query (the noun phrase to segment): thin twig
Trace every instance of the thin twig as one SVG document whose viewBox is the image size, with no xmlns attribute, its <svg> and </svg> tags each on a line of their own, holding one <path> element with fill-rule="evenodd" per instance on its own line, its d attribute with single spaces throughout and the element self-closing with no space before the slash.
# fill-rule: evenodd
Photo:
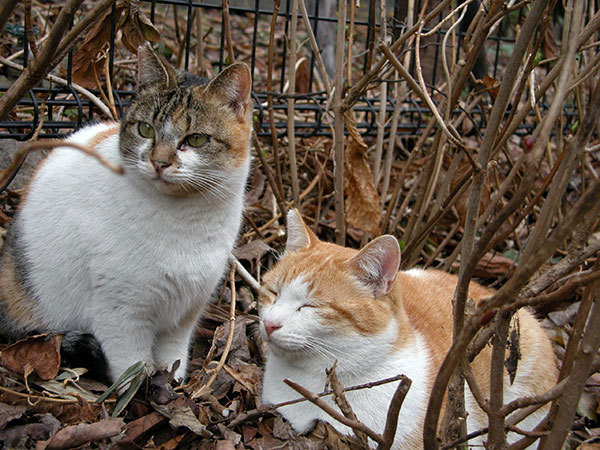
<svg viewBox="0 0 600 450">
<path fill-rule="evenodd" d="M 303 396 L 309 401 L 324 411 L 337 421 L 355 430 L 357 430 L 366 434 L 372 439 L 380 444 L 384 442 L 383 436 L 377 433 L 359 421 L 349 419 L 329 405 L 320 399 L 320 397 L 302 386 L 286 378 L 284 382 Z"/>
<path fill-rule="evenodd" d="M 257 280 L 249 273 L 237 259 L 234 255 L 230 255 L 229 259 L 231 265 L 235 267 L 237 274 L 252 288 L 254 292 L 258 293 L 261 289 L 261 287 Z"/>
<path fill-rule="evenodd" d="M 223 27 L 224 28 L 226 45 L 228 58 L 228 63 L 232 65 L 235 61 L 235 56 L 233 48 L 230 25 L 229 4 L 229 0 L 222 0 Z"/>
<path fill-rule="evenodd" d="M 288 40 L 289 48 L 288 73 L 288 96 L 287 100 L 288 104 L 287 114 L 288 114 L 287 132 L 288 142 L 288 154 L 292 192 L 292 196 L 297 208 L 301 210 L 299 202 L 299 195 L 300 191 L 296 158 L 295 115 L 295 101 L 293 95 L 295 94 L 296 74 L 297 40 L 298 0 L 292 0 L 290 35 Z"/>
<path fill-rule="evenodd" d="M 35 150 L 47 149 L 51 149 L 60 147 L 77 149 L 92 157 L 96 158 L 99 162 L 117 174 L 123 174 L 124 170 L 122 166 L 115 165 L 112 161 L 108 160 L 92 148 L 78 143 L 65 140 L 54 139 L 52 140 L 30 141 L 22 145 L 16 153 L 8 167 L 0 174 L 0 186 L 4 186 L 19 168 L 22 162 L 28 153 Z"/>
<path fill-rule="evenodd" d="M 195 399 L 208 392 L 208 390 L 217 377 L 220 371 L 223 367 L 228 356 L 233 340 L 235 329 L 236 315 L 235 317 L 236 300 L 235 277 L 236 268 L 237 264 L 234 263 L 231 268 L 229 274 L 229 278 L 231 294 L 229 325 L 227 340 L 220 359 L 217 365 L 214 369 L 206 370 L 212 372 L 211 376 L 205 384 L 191 394 L 191 398 Z"/>
<path fill-rule="evenodd" d="M 305 397 L 295 399 L 271 405 L 264 405 L 253 410 L 248 411 L 233 418 L 229 424 L 228 427 L 232 428 L 248 420 L 258 417 L 282 407 L 307 401 Z M 398 381 L 406 378 L 405 375 L 398 375 L 393 377 L 344 388 L 344 392 L 368 389 L 382 385 Z M 328 396 L 333 394 L 333 390 L 326 390 L 316 395 L 320 397 Z M 225 421 L 230 419 L 224 419 Z"/>
<path fill-rule="evenodd" d="M 344 168 L 345 164 L 344 145 L 344 108 L 342 104 L 342 94 L 344 78 L 343 66 L 345 34 L 344 30 L 346 17 L 346 0 L 340 0 L 338 3 L 338 23 L 337 27 L 335 59 L 336 66 L 335 77 L 335 86 L 333 95 L 334 123 L 334 187 L 335 209 L 336 233 L 336 243 L 344 246 L 346 238 L 346 231 L 344 197 Z"/>
</svg>

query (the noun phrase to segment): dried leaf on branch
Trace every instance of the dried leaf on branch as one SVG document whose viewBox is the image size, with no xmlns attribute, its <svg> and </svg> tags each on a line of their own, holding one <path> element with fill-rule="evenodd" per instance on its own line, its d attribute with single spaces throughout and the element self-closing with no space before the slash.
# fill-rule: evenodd
<svg viewBox="0 0 600 450">
<path fill-rule="evenodd" d="M 360 135 L 353 120 L 346 114 L 345 121 L 349 134 L 345 147 L 345 172 L 344 189 L 346 193 L 346 214 L 347 222 L 354 227 L 375 234 L 379 234 L 382 217 L 379 195 L 375 186 L 373 177 L 366 153 L 367 146 Z"/>
</svg>

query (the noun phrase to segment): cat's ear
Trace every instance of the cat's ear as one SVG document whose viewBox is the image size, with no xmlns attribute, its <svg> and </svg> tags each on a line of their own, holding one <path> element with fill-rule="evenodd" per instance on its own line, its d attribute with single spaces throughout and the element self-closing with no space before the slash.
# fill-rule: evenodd
<svg viewBox="0 0 600 450">
<path fill-rule="evenodd" d="M 371 288 L 375 297 L 389 293 L 395 280 L 399 269 L 400 257 L 400 249 L 396 238 L 390 235 L 384 235 L 375 239 L 368 244 L 356 255 L 346 262 L 350 272 L 366 285 Z"/>
<path fill-rule="evenodd" d="M 225 100 L 240 118 L 244 118 L 251 104 L 251 93 L 252 81 L 249 67 L 244 63 L 234 63 L 226 68 L 210 82 L 206 88 L 207 92 L 211 92 Z"/>
<path fill-rule="evenodd" d="M 287 231 L 286 252 L 293 252 L 309 248 L 319 240 L 309 227 L 304 222 L 298 210 L 294 208 L 288 211 L 287 216 Z"/>
<path fill-rule="evenodd" d="M 176 74 L 175 70 L 172 66 L 161 59 L 153 50 L 149 43 L 138 47 L 138 90 L 142 90 L 152 85 L 166 86 L 168 88 L 174 87 L 176 83 Z"/>
</svg>

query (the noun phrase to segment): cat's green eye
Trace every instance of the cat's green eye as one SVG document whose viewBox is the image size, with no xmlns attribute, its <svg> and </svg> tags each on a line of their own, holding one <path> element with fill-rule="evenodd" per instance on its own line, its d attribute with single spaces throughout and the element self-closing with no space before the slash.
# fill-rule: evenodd
<svg viewBox="0 0 600 450">
<path fill-rule="evenodd" d="M 145 138 L 151 139 L 154 138 L 154 128 L 149 124 L 145 122 L 140 122 L 138 125 L 138 131 L 141 136 Z"/>
<path fill-rule="evenodd" d="M 197 134 L 193 134 L 186 137 L 185 142 L 188 145 L 192 147 L 199 148 L 206 144 L 208 140 L 208 136 L 203 134 L 195 133 Z"/>
</svg>

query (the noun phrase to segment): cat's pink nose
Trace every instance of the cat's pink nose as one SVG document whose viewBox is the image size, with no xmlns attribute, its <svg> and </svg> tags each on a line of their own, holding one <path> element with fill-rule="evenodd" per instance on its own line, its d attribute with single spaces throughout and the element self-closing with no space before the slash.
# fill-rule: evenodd
<svg viewBox="0 0 600 450">
<path fill-rule="evenodd" d="M 270 337 L 272 333 L 276 330 L 281 328 L 281 325 L 277 323 L 266 320 L 263 321 L 263 322 L 267 336 Z"/>
<path fill-rule="evenodd" d="M 156 173 L 160 175 L 164 170 L 170 166 L 171 166 L 171 163 L 166 161 L 152 160 L 152 164 L 156 172 Z"/>
</svg>

